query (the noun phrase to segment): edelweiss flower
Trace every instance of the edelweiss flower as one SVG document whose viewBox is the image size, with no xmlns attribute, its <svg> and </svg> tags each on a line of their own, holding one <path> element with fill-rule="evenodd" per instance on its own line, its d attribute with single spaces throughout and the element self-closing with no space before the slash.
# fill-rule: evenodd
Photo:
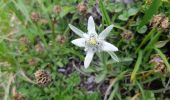
<svg viewBox="0 0 170 100">
<path fill-rule="evenodd" d="M 111 44 L 105 41 L 106 36 L 107 36 L 112 29 L 114 25 L 111 25 L 109 26 L 98 35 L 95 29 L 95 24 L 92 16 L 90 16 L 88 20 L 88 29 L 87 27 L 88 32 L 86 33 L 83 32 L 74 26 L 70 24 L 69 25 L 69 26 L 73 32 L 74 32 L 82 38 L 79 38 L 72 41 L 73 44 L 80 47 L 85 47 L 86 55 L 84 62 L 84 67 L 87 68 L 90 64 L 95 53 L 96 52 L 105 51 L 109 53 L 113 59 L 118 60 L 116 59 L 115 59 L 113 51 L 118 51 L 118 48 Z"/>
</svg>

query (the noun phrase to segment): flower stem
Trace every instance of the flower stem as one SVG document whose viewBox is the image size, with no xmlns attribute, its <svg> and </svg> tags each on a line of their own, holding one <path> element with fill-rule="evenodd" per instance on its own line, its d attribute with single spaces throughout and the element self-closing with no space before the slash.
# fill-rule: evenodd
<svg viewBox="0 0 170 100">
<path fill-rule="evenodd" d="M 101 55 L 102 66 L 103 66 L 105 72 L 107 73 L 107 67 L 106 60 L 107 60 L 104 52 L 102 52 Z"/>
<path fill-rule="evenodd" d="M 55 23 L 53 22 L 51 23 L 52 27 L 51 25 L 52 31 L 53 43 L 55 40 Z"/>
<path fill-rule="evenodd" d="M 138 56 L 137 61 L 134 68 L 133 72 L 132 72 L 130 80 L 133 81 L 135 80 L 137 71 L 139 70 L 140 65 L 142 61 L 143 54 L 141 50 L 138 52 Z"/>
</svg>

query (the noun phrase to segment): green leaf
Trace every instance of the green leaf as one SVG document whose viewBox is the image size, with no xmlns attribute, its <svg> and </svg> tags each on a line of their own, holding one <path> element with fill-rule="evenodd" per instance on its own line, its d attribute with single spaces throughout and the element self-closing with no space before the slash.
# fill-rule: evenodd
<svg viewBox="0 0 170 100">
<path fill-rule="evenodd" d="M 128 16 L 130 16 L 135 15 L 138 11 L 138 9 L 136 8 L 132 8 L 128 9 Z"/>
<path fill-rule="evenodd" d="M 137 29 L 137 32 L 142 34 L 146 32 L 147 30 L 147 26 L 145 25 L 139 29 Z"/>
<path fill-rule="evenodd" d="M 117 12 L 117 13 L 122 11 L 124 8 L 124 7 L 123 3 L 118 2 L 116 3 L 112 3 L 107 6 L 107 9 L 111 12 Z"/>
<path fill-rule="evenodd" d="M 155 46 L 158 48 L 161 48 L 165 46 L 170 40 L 165 40 L 163 41 L 158 41 Z"/>
<path fill-rule="evenodd" d="M 147 45 L 144 50 L 147 50 L 152 48 L 159 38 L 160 36 L 163 32 L 161 29 L 155 36 L 154 34 L 154 36 Z"/>
<path fill-rule="evenodd" d="M 148 100 L 156 100 L 153 92 L 151 91 L 144 91 L 145 96 L 147 99 Z"/>
<path fill-rule="evenodd" d="M 14 0 L 13 2 L 18 10 L 22 11 L 21 12 L 24 16 L 26 20 L 27 21 L 31 21 L 29 14 L 29 11 L 26 5 L 25 6 L 23 0 L 15 0 L 17 1 Z"/>
<path fill-rule="evenodd" d="M 67 15 L 67 14 L 72 12 L 75 11 L 75 7 L 71 6 L 64 6 L 62 9 L 61 13 L 60 14 L 61 19 L 62 18 Z"/>
<path fill-rule="evenodd" d="M 151 5 L 147 11 L 145 11 L 145 14 L 141 22 L 142 23 L 140 23 L 138 28 L 140 29 L 141 28 L 146 24 L 149 22 L 152 17 L 157 11 L 161 4 L 161 0 L 153 0 L 152 4 Z"/>
<path fill-rule="evenodd" d="M 108 52 L 111 57 L 114 61 L 119 62 L 119 58 L 117 56 L 114 52 Z"/>
<path fill-rule="evenodd" d="M 117 6 L 115 8 L 115 12 L 121 12 L 122 11 L 124 7 L 123 3 L 118 3 L 114 6 Z"/>
<path fill-rule="evenodd" d="M 105 79 L 106 75 L 106 73 L 104 71 L 103 73 L 97 74 L 95 79 L 96 83 L 99 83 Z"/>
<path fill-rule="evenodd" d="M 79 84 L 80 82 L 80 77 L 78 73 L 72 73 L 68 79 L 66 79 L 67 84 L 72 85 L 70 86 L 75 86 Z"/>
<path fill-rule="evenodd" d="M 93 92 L 88 95 L 86 100 L 100 100 L 99 96 L 100 98 L 100 94 L 96 92 Z"/>
<path fill-rule="evenodd" d="M 129 12 L 125 11 L 120 15 L 119 14 L 118 18 L 123 21 L 127 21 L 129 17 L 128 14 L 128 13 Z"/>
</svg>

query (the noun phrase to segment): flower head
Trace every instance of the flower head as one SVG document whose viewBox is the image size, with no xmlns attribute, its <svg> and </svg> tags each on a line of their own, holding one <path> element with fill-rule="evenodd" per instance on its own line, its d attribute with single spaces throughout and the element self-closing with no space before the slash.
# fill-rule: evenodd
<svg viewBox="0 0 170 100">
<path fill-rule="evenodd" d="M 134 34 L 130 31 L 123 31 L 125 32 L 121 33 L 121 37 L 125 40 L 132 40 L 134 38 Z"/>
<path fill-rule="evenodd" d="M 79 3 L 77 7 L 77 10 L 82 14 L 86 14 L 87 12 L 87 5 L 84 3 Z"/>
<path fill-rule="evenodd" d="M 40 14 L 37 12 L 32 12 L 31 15 L 31 19 L 36 22 L 40 19 Z"/>
<path fill-rule="evenodd" d="M 167 72 L 167 70 L 164 62 L 161 57 L 157 54 L 153 54 L 155 55 L 151 55 L 151 60 L 148 62 L 154 66 L 154 71 L 157 72 L 162 72 L 160 71 L 165 72 Z"/>
<path fill-rule="evenodd" d="M 70 24 L 69 25 L 69 26 L 73 32 L 75 32 L 78 36 L 82 37 L 77 39 L 76 39 L 72 41 L 73 44 L 80 47 L 84 47 L 86 52 L 86 56 L 84 62 L 84 67 L 87 68 L 89 67 L 87 66 L 89 66 L 91 62 L 95 52 L 105 51 L 108 52 L 113 58 L 114 54 L 111 52 L 118 51 L 118 48 L 111 44 L 105 41 L 105 39 L 108 35 L 109 33 L 112 29 L 114 25 L 111 25 L 109 26 L 98 35 L 95 29 L 95 24 L 92 16 L 90 16 L 88 20 L 88 26 L 87 28 L 88 32 L 87 33 L 83 32 L 74 26 Z"/>
<path fill-rule="evenodd" d="M 157 27 L 161 29 L 166 30 L 169 26 L 169 21 L 168 17 L 165 16 L 161 14 L 157 15 L 155 15 L 151 21 L 150 25 L 153 27 Z"/>
<path fill-rule="evenodd" d="M 52 80 L 50 75 L 47 71 L 43 70 L 39 69 L 41 70 L 37 70 L 34 74 L 35 74 L 36 81 L 38 85 L 42 86 L 46 86 L 50 84 Z"/>
<path fill-rule="evenodd" d="M 58 14 L 62 11 L 60 10 L 62 10 L 60 5 L 55 5 L 53 8 L 53 13 Z"/>
</svg>

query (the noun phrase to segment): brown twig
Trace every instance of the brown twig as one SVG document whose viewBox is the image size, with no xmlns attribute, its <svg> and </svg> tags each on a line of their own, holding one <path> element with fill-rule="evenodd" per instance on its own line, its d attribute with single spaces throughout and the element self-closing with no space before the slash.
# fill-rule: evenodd
<svg viewBox="0 0 170 100">
<path fill-rule="evenodd" d="M 136 100 L 136 98 L 140 95 L 142 94 L 138 93 L 134 95 L 131 99 L 132 100 Z"/>
</svg>

